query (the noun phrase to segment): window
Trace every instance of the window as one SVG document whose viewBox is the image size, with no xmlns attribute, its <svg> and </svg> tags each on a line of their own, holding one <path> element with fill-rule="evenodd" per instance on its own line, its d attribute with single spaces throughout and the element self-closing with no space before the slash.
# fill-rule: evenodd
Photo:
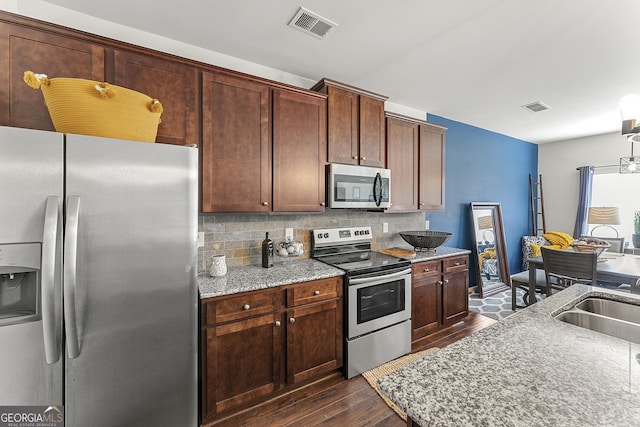
<svg viewBox="0 0 640 427">
<path fill-rule="evenodd" d="M 620 216 L 622 224 L 613 226 L 618 232 L 620 237 L 625 237 L 625 243 L 632 247 L 631 240 L 631 236 L 633 232 L 633 217 L 635 211 L 640 211 L 640 174 L 596 173 L 593 178 L 592 197 L 591 206 L 617 206 L 620 212 Z M 606 237 L 615 237 L 615 233 L 606 227 L 601 227 L 594 232 L 595 236 Z M 593 229 L 595 225 L 589 225 L 589 234 Z"/>
</svg>

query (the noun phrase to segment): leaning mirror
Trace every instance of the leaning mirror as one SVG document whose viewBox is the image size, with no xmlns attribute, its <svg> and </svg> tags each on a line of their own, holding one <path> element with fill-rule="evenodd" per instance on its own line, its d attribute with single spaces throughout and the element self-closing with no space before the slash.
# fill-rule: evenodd
<svg viewBox="0 0 640 427">
<path fill-rule="evenodd" d="M 481 298 L 510 289 L 510 277 L 506 252 L 506 245 L 500 203 L 484 202 L 472 202 L 470 205 L 471 209 L 472 231 L 474 248 L 473 252 L 476 260 L 477 280 L 477 292 Z"/>
</svg>

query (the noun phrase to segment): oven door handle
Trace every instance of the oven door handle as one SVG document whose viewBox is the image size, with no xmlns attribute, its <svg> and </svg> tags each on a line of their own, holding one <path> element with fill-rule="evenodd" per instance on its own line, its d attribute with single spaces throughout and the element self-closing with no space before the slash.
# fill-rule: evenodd
<svg viewBox="0 0 640 427">
<path fill-rule="evenodd" d="M 349 285 L 355 285 L 368 282 L 377 281 L 381 281 L 395 278 L 401 276 L 406 275 L 411 273 L 411 268 L 409 268 L 398 272 L 382 276 L 369 277 L 365 278 L 357 278 L 349 279 Z"/>
</svg>

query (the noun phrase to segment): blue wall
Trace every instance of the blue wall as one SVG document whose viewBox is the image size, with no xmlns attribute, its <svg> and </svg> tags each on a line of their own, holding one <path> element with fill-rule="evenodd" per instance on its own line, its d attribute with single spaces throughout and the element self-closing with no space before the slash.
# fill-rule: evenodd
<svg viewBox="0 0 640 427">
<path fill-rule="evenodd" d="M 521 236 L 531 234 L 529 191 L 529 173 L 537 178 L 538 148 L 535 144 L 444 118 L 439 116 L 428 114 L 427 121 L 447 127 L 445 160 L 445 211 L 425 214 L 432 230 L 453 232 L 453 236 L 445 246 L 473 249 L 473 243 L 469 203 L 474 202 L 499 202 L 502 209 L 510 271 L 511 275 L 521 271 Z M 474 269 L 470 276 L 470 286 L 476 286 L 475 264 L 471 263 Z"/>
</svg>

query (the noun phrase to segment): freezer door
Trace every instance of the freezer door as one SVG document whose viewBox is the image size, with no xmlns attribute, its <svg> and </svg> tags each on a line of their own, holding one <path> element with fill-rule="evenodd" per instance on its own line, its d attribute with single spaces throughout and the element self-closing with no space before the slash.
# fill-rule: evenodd
<svg viewBox="0 0 640 427">
<path fill-rule="evenodd" d="M 62 324 L 61 273 L 61 206 L 63 186 L 63 134 L 7 127 L 0 127 L 0 405 L 59 405 L 63 404 Z"/>
<path fill-rule="evenodd" d="M 68 427 L 101 426 L 197 426 L 197 294 L 196 281 L 197 259 L 197 149 L 186 147 L 70 135 L 66 135 L 66 204 L 64 290 L 67 339 L 66 418 Z"/>
</svg>

